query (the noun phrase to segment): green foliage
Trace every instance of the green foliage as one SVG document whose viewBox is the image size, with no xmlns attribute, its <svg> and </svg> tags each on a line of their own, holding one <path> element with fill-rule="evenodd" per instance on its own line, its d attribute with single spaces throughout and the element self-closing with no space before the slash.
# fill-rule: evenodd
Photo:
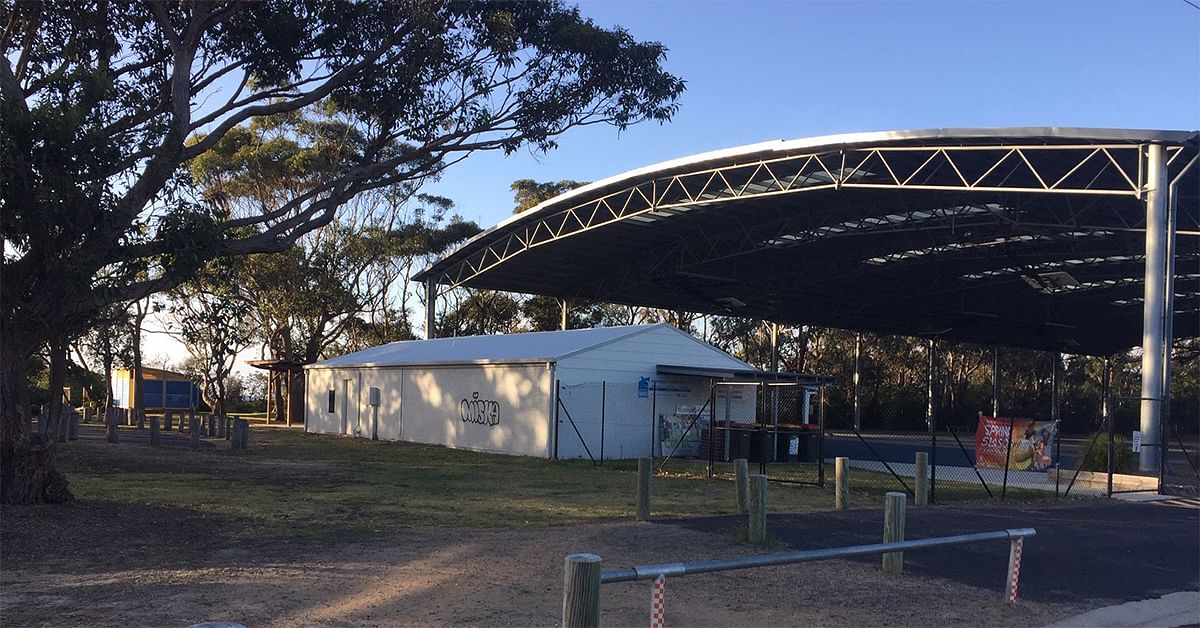
<svg viewBox="0 0 1200 628">
<path fill-rule="evenodd" d="M 513 182 L 510 187 L 514 194 L 514 214 L 518 214 L 554 197 L 587 184 L 586 182 L 579 182 L 572 180 L 562 180 L 555 182 L 538 182 L 531 179 L 521 179 Z"/>
<path fill-rule="evenodd" d="M 610 124 L 620 128 L 645 120 L 666 121 L 674 114 L 684 83 L 661 68 L 666 49 L 659 43 L 637 41 L 625 30 L 602 28 L 556 0 L 515 3 L 271 0 L 252 3 L 164 2 L 109 2 L 84 10 L 72 2 L 6 2 L 0 57 L 0 207 L 6 249 L 0 268 L 0 346 L 5 360 L 23 362 L 53 337 L 76 339 L 111 305 L 128 303 L 180 285 L 215 257 L 279 252 L 338 218 L 342 207 L 369 192 L 396 206 L 460 157 L 480 151 L 550 150 L 566 130 L 583 125 Z M 7 408 L 2 420 L 15 422 L 19 412 Z"/>
<path fill-rule="evenodd" d="M 1090 435 L 1087 439 L 1080 442 L 1076 451 L 1077 460 L 1081 460 L 1081 469 L 1085 471 L 1104 472 L 1108 471 L 1108 460 L 1109 438 L 1106 431 Z M 1131 444 L 1127 439 L 1120 435 L 1114 435 L 1112 439 L 1113 449 L 1113 472 L 1120 473 L 1131 471 L 1133 463 L 1133 456 Z"/>
</svg>

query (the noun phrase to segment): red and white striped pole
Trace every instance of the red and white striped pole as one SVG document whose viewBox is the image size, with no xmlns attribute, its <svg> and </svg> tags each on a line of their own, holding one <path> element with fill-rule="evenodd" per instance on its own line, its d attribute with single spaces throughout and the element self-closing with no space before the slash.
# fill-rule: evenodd
<svg viewBox="0 0 1200 628">
<path fill-rule="evenodd" d="M 651 603 L 650 628 L 665 628 L 665 576 L 659 575 L 653 582 L 651 593 Z"/>
<path fill-rule="evenodd" d="M 1019 537 L 1011 540 L 1007 583 L 1006 587 L 1008 602 L 1011 605 L 1015 605 L 1017 599 L 1021 557 L 1023 545 L 1023 537 Z"/>
</svg>

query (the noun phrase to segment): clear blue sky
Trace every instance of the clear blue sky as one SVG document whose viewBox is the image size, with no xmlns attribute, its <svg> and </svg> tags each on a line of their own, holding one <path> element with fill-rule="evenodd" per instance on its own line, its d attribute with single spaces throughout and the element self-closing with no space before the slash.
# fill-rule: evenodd
<svg viewBox="0 0 1200 628">
<path fill-rule="evenodd" d="M 1200 11 L 1181 0 L 926 2 L 787 1 L 757 2 L 675 0 L 641 1 L 594 0 L 580 3 L 582 12 L 604 26 L 622 25 L 638 39 L 661 41 L 669 50 L 665 66 L 688 82 L 678 114 L 668 125 L 641 124 L 620 134 L 610 127 L 578 129 L 562 137 L 560 148 L 548 154 L 476 154 L 424 190 L 457 200 L 460 214 L 488 228 L 512 213 L 511 182 L 516 179 L 593 181 L 645 165 L 715 149 L 762 141 L 848 132 L 953 127 L 1040 126 L 1200 129 Z"/>
</svg>

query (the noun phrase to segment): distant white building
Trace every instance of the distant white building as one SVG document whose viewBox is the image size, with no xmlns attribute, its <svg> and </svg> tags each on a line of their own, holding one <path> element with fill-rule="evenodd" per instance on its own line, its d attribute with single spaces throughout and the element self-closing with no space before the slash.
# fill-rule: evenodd
<svg viewBox="0 0 1200 628">
<path fill-rule="evenodd" d="M 706 343 L 667 324 L 407 341 L 388 344 L 306 366 L 306 432 L 425 443 L 488 452 L 544 457 L 583 458 L 631 458 L 659 453 L 665 432 L 668 436 L 682 422 L 701 413 L 704 425 L 715 404 L 718 418 L 731 406 L 753 417 L 754 387 L 737 387 L 730 402 L 710 403 L 712 381 L 753 373 L 753 367 Z M 699 425 L 690 436 L 699 440 Z"/>
</svg>

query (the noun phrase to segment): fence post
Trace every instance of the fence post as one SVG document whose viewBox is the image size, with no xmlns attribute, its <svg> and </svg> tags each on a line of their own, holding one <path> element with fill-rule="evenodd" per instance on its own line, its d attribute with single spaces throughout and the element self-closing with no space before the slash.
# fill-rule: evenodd
<svg viewBox="0 0 1200 628">
<path fill-rule="evenodd" d="M 750 475 L 750 502 L 749 525 L 749 542 L 757 544 L 765 544 L 767 540 L 767 476 L 760 474 Z"/>
<path fill-rule="evenodd" d="M 924 506 L 928 505 L 929 490 L 928 464 L 928 452 L 916 452 L 915 457 L 915 506 Z"/>
<path fill-rule="evenodd" d="M 149 437 L 149 444 L 153 447 L 158 447 L 160 444 L 160 422 L 159 417 L 155 416 L 150 418 Z"/>
<path fill-rule="evenodd" d="M 835 457 L 835 510 L 843 510 L 848 507 L 849 497 L 848 473 L 849 467 L 847 457 Z"/>
<path fill-rule="evenodd" d="M 749 510 L 749 477 L 748 462 L 746 458 L 734 459 L 737 501 L 739 514 L 748 514 Z"/>
<path fill-rule="evenodd" d="M 248 449 L 248 423 L 245 419 L 235 418 L 232 431 L 233 433 L 231 441 L 231 449 Z"/>
<path fill-rule="evenodd" d="M 906 494 L 901 492 L 888 492 L 885 497 L 884 530 L 883 543 L 889 543 L 903 541 L 904 537 Z M 901 574 L 903 570 L 903 552 L 883 553 L 882 562 L 882 570 L 886 573 Z"/>
<path fill-rule="evenodd" d="M 594 628 L 600 625 L 600 599 L 602 558 L 593 554 L 575 554 L 565 557 L 562 617 L 562 628 Z"/>
<path fill-rule="evenodd" d="M 190 418 L 189 425 L 191 445 L 192 449 L 200 449 L 200 419 L 194 416 Z"/>
<path fill-rule="evenodd" d="M 106 413 L 105 417 L 106 431 L 106 441 L 110 443 L 117 443 L 119 438 L 118 435 L 118 419 L 117 415 L 113 409 L 109 409 Z"/>
<path fill-rule="evenodd" d="M 1010 605 L 1015 605 L 1017 597 L 1021 556 L 1023 545 L 1023 537 L 1019 537 L 1011 540 L 1009 561 L 1005 586 L 1006 598 Z"/>
<path fill-rule="evenodd" d="M 651 458 L 643 457 L 638 459 L 638 474 L 636 500 L 636 519 L 640 521 L 645 521 L 650 519 L 651 507 L 651 484 L 653 472 L 653 462 Z"/>
</svg>

